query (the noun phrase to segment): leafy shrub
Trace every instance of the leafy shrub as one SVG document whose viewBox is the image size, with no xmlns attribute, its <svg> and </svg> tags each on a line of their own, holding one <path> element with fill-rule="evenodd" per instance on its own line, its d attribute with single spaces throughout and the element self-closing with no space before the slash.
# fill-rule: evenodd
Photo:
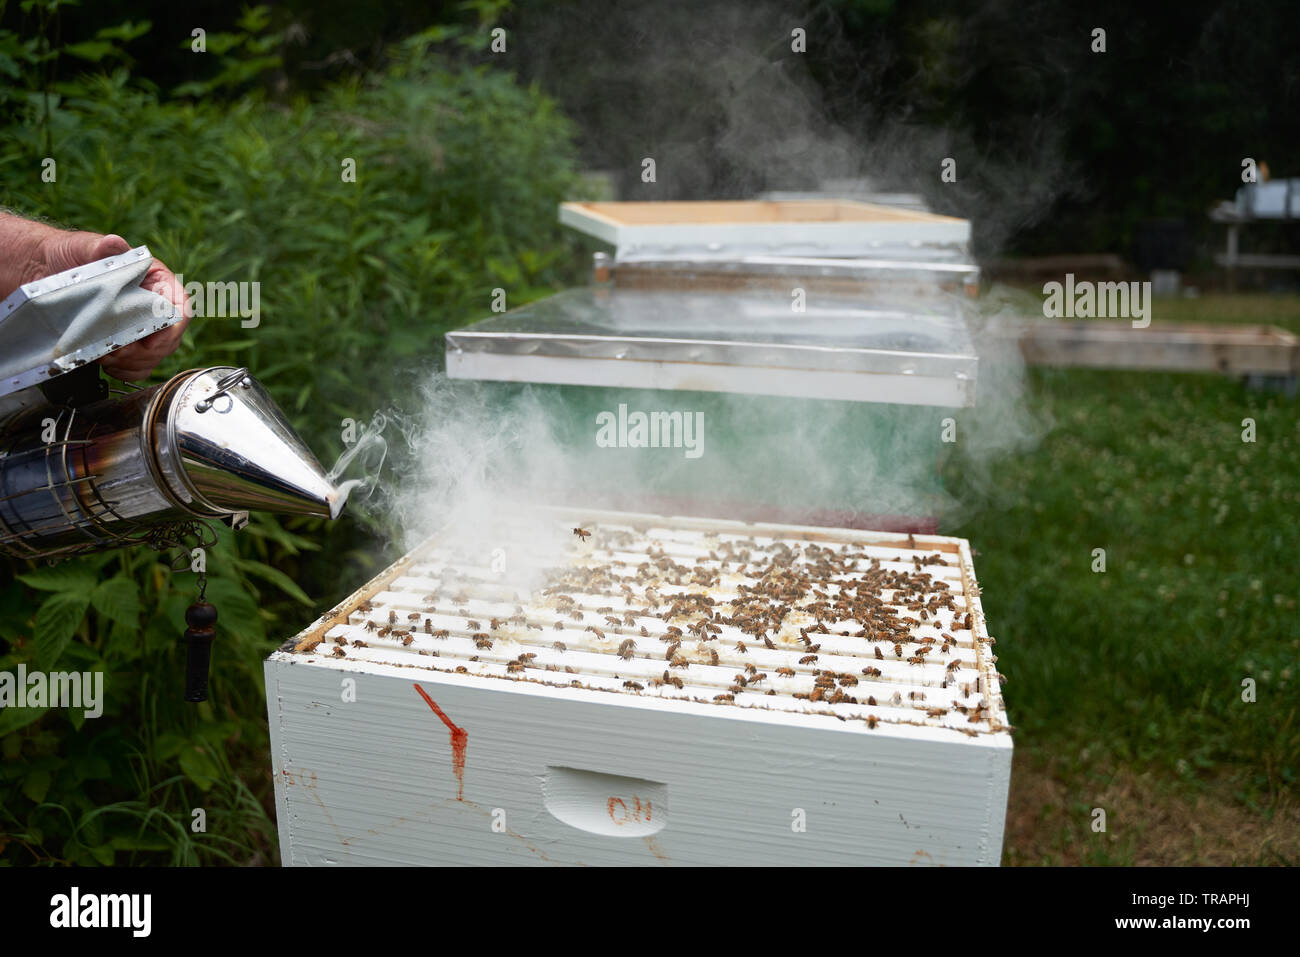
<svg viewBox="0 0 1300 957">
<path fill-rule="evenodd" d="M 395 49 L 385 72 L 349 80 L 314 97 L 274 102 L 255 92 L 234 93 L 275 60 L 272 47 L 255 36 L 266 20 L 254 13 L 220 44 L 223 59 L 215 79 L 168 97 L 133 78 L 116 42 L 139 35 L 140 24 L 102 33 L 94 46 L 71 52 L 99 63 L 99 70 L 42 90 L 37 78 L 51 54 L 43 44 L 0 31 L 0 204 L 72 227 L 118 233 L 149 248 L 187 281 L 261 282 L 261 325 L 244 329 L 237 319 L 196 318 L 182 348 L 155 375 L 156 381 L 185 368 L 226 363 L 249 366 L 326 463 L 341 447 L 341 419 L 368 420 L 373 409 L 397 400 L 402 370 L 441 368 L 443 331 L 486 313 L 493 287 L 508 287 L 514 304 L 550 291 L 578 259 L 555 223 L 556 204 L 576 189 L 570 125 L 546 98 L 503 73 L 439 51 L 474 49 L 477 35 L 451 29 L 430 30 Z M 0 589 L 0 669 L 103 670 L 108 704 L 102 719 L 81 721 L 81 712 L 0 712 L 0 862 L 181 863 L 275 860 L 261 658 L 340 595 L 342 581 L 355 581 L 379 563 L 378 550 L 354 524 L 262 516 L 238 536 L 225 534 L 208 556 L 208 594 L 220 611 L 210 702 L 194 708 L 181 702 L 183 612 L 195 596 L 195 577 L 146 549 L 78 559 L 53 567 L 8 566 L 14 577 Z M 191 808 L 207 809 L 207 833 L 190 831 Z M 57 182 L 41 182 L 41 159 L 57 161 Z M 355 161 L 356 182 L 344 182 L 342 163 Z"/>
</svg>

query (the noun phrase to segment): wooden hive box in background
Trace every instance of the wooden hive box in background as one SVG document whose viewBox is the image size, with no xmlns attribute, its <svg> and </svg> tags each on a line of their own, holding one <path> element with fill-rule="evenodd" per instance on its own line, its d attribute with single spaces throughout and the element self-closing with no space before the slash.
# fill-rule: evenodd
<svg viewBox="0 0 1300 957">
<path fill-rule="evenodd" d="M 503 581 L 493 558 L 528 553 L 536 538 L 506 516 L 469 551 L 436 538 L 396 563 L 269 658 L 265 665 L 281 850 L 284 864 L 998 864 L 1013 748 L 967 544 L 960 539 L 610 513 L 555 511 L 542 517 L 551 531 L 589 530 L 589 541 L 571 537 L 563 562 L 525 594 Z"/>
</svg>

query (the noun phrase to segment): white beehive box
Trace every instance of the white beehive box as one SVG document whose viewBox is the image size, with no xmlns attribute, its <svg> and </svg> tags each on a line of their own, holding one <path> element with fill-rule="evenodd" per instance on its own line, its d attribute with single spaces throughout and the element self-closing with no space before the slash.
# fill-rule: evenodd
<svg viewBox="0 0 1300 957">
<path fill-rule="evenodd" d="M 610 513 L 550 511 L 541 516 L 551 542 L 564 535 L 563 557 L 546 551 L 535 529 L 506 516 L 467 550 L 437 538 L 399 561 L 267 659 L 266 674 L 279 829 L 284 864 L 998 864 L 1013 748 L 967 545 L 960 539 Z M 505 564 L 546 566 L 523 591 L 503 573 Z M 586 541 L 569 534 L 575 525 L 592 534 Z"/>
</svg>

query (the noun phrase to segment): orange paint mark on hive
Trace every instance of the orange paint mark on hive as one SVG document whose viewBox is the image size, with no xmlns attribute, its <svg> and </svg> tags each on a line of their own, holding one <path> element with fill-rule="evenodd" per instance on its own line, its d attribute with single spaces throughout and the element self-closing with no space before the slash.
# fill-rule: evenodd
<svg viewBox="0 0 1300 957">
<path fill-rule="evenodd" d="M 414 683 L 415 690 L 425 701 L 437 716 L 449 729 L 453 763 L 453 771 L 458 780 L 458 800 L 463 801 L 464 774 L 466 762 L 466 754 L 468 735 L 465 730 L 455 725 L 423 688 L 419 683 Z"/>
</svg>

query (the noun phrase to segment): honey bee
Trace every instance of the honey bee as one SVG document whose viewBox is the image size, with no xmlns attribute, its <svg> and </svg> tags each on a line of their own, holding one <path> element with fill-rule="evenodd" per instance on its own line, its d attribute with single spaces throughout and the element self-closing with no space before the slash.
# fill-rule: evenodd
<svg viewBox="0 0 1300 957">
<path fill-rule="evenodd" d="M 719 656 L 716 650 L 710 650 L 710 659 L 711 665 L 716 666 L 719 664 Z"/>
<path fill-rule="evenodd" d="M 502 624 L 500 620 L 496 618 L 491 618 L 489 626 L 491 630 L 499 630 Z"/>
<path fill-rule="evenodd" d="M 373 604 L 370 600 L 365 600 L 358 605 L 358 610 L 364 613 L 367 613 L 373 610 Z"/>
<path fill-rule="evenodd" d="M 402 639 L 402 646 L 410 646 L 413 641 L 413 637 L 409 634 Z"/>
<path fill-rule="evenodd" d="M 734 683 L 744 687 L 748 682 L 748 678 L 744 674 L 738 673 L 733 678 Z"/>
<path fill-rule="evenodd" d="M 935 718 L 941 717 L 946 714 L 948 709 L 937 707 L 931 707 L 933 708 L 928 708 L 926 712 L 928 717 Z"/>
<path fill-rule="evenodd" d="M 679 627 L 673 626 L 668 626 L 666 629 L 666 634 L 672 637 L 677 638 L 683 637 L 683 631 Z"/>
<path fill-rule="evenodd" d="M 914 692 L 909 692 L 908 698 L 915 701 L 921 701 L 925 700 L 926 695 L 922 692 L 912 691 Z"/>
<path fill-rule="evenodd" d="M 333 650 L 333 657 L 340 658 L 346 657 L 346 653 L 342 646 L 335 646 Z"/>
<path fill-rule="evenodd" d="M 535 653 L 523 653 L 518 656 L 518 660 L 526 663 L 535 660 L 537 656 Z"/>
<path fill-rule="evenodd" d="M 924 657 L 917 655 L 919 656 L 912 656 L 907 659 L 909 664 L 916 665 L 924 664 L 925 662 Z"/>
<path fill-rule="evenodd" d="M 766 673 L 762 672 L 756 672 L 751 675 L 748 682 L 749 685 L 755 684 L 767 679 Z"/>
<path fill-rule="evenodd" d="M 388 620 L 389 625 L 396 624 L 397 620 L 397 616 L 395 611 L 389 610 L 387 621 Z"/>
<path fill-rule="evenodd" d="M 467 620 L 466 628 L 472 631 L 479 631 L 482 627 L 479 621 L 468 619 Z"/>
<path fill-rule="evenodd" d="M 471 636 L 473 639 L 477 648 L 486 650 L 492 648 L 492 642 L 486 633 L 477 633 Z"/>
<path fill-rule="evenodd" d="M 631 690 L 638 691 L 644 690 L 642 685 L 632 680 L 624 681 L 623 687 Z"/>
<path fill-rule="evenodd" d="M 713 701 L 722 702 L 734 702 L 734 694 L 724 694 L 715 695 Z"/>
<path fill-rule="evenodd" d="M 965 616 L 964 621 L 963 628 L 969 631 L 973 630 L 973 621 L 971 613 L 967 612 Z"/>
<path fill-rule="evenodd" d="M 766 648 L 771 650 L 775 650 L 775 646 L 773 642 L 767 637 L 764 635 L 762 639 Z"/>
<path fill-rule="evenodd" d="M 560 641 L 555 641 L 552 646 L 554 649 L 562 652 L 567 650 L 567 647 L 564 642 Z"/>
<path fill-rule="evenodd" d="M 605 620 L 610 627 L 617 628 L 621 627 L 624 623 L 620 618 L 610 615 L 605 616 Z"/>
<path fill-rule="evenodd" d="M 575 609 L 571 611 L 569 617 L 574 620 L 579 621 L 584 620 L 584 616 L 581 610 L 575 608 Z"/>
<path fill-rule="evenodd" d="M 809 701 L 819 701 L 823 700 L 825 696 L 824 689 L 820 687 L 815 687 L 809 695 Z"/>
<path fill-rule="evenodd" d="M 507 673 L 518 673 L 524 671 L 524 666 L 520 661 L 514 660 L 507 663 Z"/>
<path fill-rule="evenodd" d="M 799 664 L 809 664 L 814 663 L 818 660 L 816 655 L 806 655 L 799 659 Z"/>
<path fill-rule="evenodd" d="M 951 672 L 958 670 L 960 666 L 960 659 L 955 659 L 950 661 L 946 667 L 946 671 Z"/>
<path fill-rule="evenodd" d="M 879 660 L 883 660 L 884 656 L 879 647 L 875 645 L 874 650 L 875 658 Z"/>
<path fill-rule="evenodd" d="M 441 630 L 436 630 L 431 633 L 433 637 L 438 638 L 445 639 L 449 637 L 449 631 L 444 629 L 439 629 Z"/>
<path fill-rule="evenodd" d="M 863 669 L 862 673 L 866 676 L 871 677 L 881 677 L 882 673 L 879 669 L 872 667 L 868 667 Z"/>
<path fill-rule="evenodd" d="M 873 696 L 869 696 L 866 703 L 870 706 L 877 706 L 877 699 Z"/>
<path fill-rule="evenodd" d="M 636 645 L 634 640 L 629 638 L 623 641 L 620 645 L 618 655 L 625 660 L 631 660 L 634 656 Z"/>
<path fill-rule="evenodd" d="M 642 637 L 649 637 L 649 631 L 644 625 L 640 627 L 640 633 Z"/>
<path fill-rule="evenodd" d="M 854 675 L 845 673 L 839 676 L 839 681 L 842 686 L 847 687 L 856 686 L 858 683 L 858 678 Z"/>
<path fill-rule="evenodd" d="M 635 625 L 635 615 L 630 611 L 624 613 L 622 620 L 623 626 L 631 627 Z"/>
<path fill-rule="evenodd" d="M 670 667 L 682 668 L 684 669 L 689 667 L 689 662 L 683 657 L 679 655 L 675 655 L 670 662 Z"/>
<path fill-rule="evenodd" d="M 388 626 L 384 626 L 379 629 L 377 633 L 378 637 L 386 637 L 392 632 L 392 628 Z"/>
<path fill-rule="evenodd" d="M 592 632 L 598 639 L 603 640 L 605 639 L 605 633 L 594 625 L 588 625 L 585 630 Z"/>
<path fill-rule="evenodd" d="M 902 658 L 902 650 L 901 643 L 894 643 L 894 652 L 897 658 Z"/>
<path fill-rule="evenodd" d="M 367 620 L 364 625 L 364 629 L 368 632 L 374 632 L 378 627 L 375 622 L 371 620 Z"/>
<path fill-rule="evenodd" d="M 554 625 L 554 630 L 560 631 L 564 630 L 564 624 L 562 620 L 557 620 Z"/>
<path fill-rule="evenodd" d="M 735 646 L 735 650 L 742 654 L 747 654 L 747 648 L 743 641 L 738 641 Z"/>
<path fill-rule="evenodd" d="M 368 647 L 368 645 L 365 641 L 358 639 L 354 639 L 352 642 L 353 647 Z"/>
<path fill-rule="evenodd" d="M 786 667 L 778 667 L 775 671 L 779 674 L 786 677 L 793 677 L 796 673 L 793 669 Z"/>
<path fill-rule="evenodd" d="M 867 717 L 867 724 L 870 729 L 875 729 L 878 723 L 878 719 L 873 715 Z"/>
<path fill-rule="evenodd" d="M 408 621 L 418 621 L 421 616 L 419 612 L 413 612 L 406 616 Z"/>
<path fill-rule="evenodd" d="M 590 531 L 580 527 L 576 527 L 572 530 L 574 535 L 578 537 L 585 543 L 586 539 L 591 535 Z"/>
</svg>

